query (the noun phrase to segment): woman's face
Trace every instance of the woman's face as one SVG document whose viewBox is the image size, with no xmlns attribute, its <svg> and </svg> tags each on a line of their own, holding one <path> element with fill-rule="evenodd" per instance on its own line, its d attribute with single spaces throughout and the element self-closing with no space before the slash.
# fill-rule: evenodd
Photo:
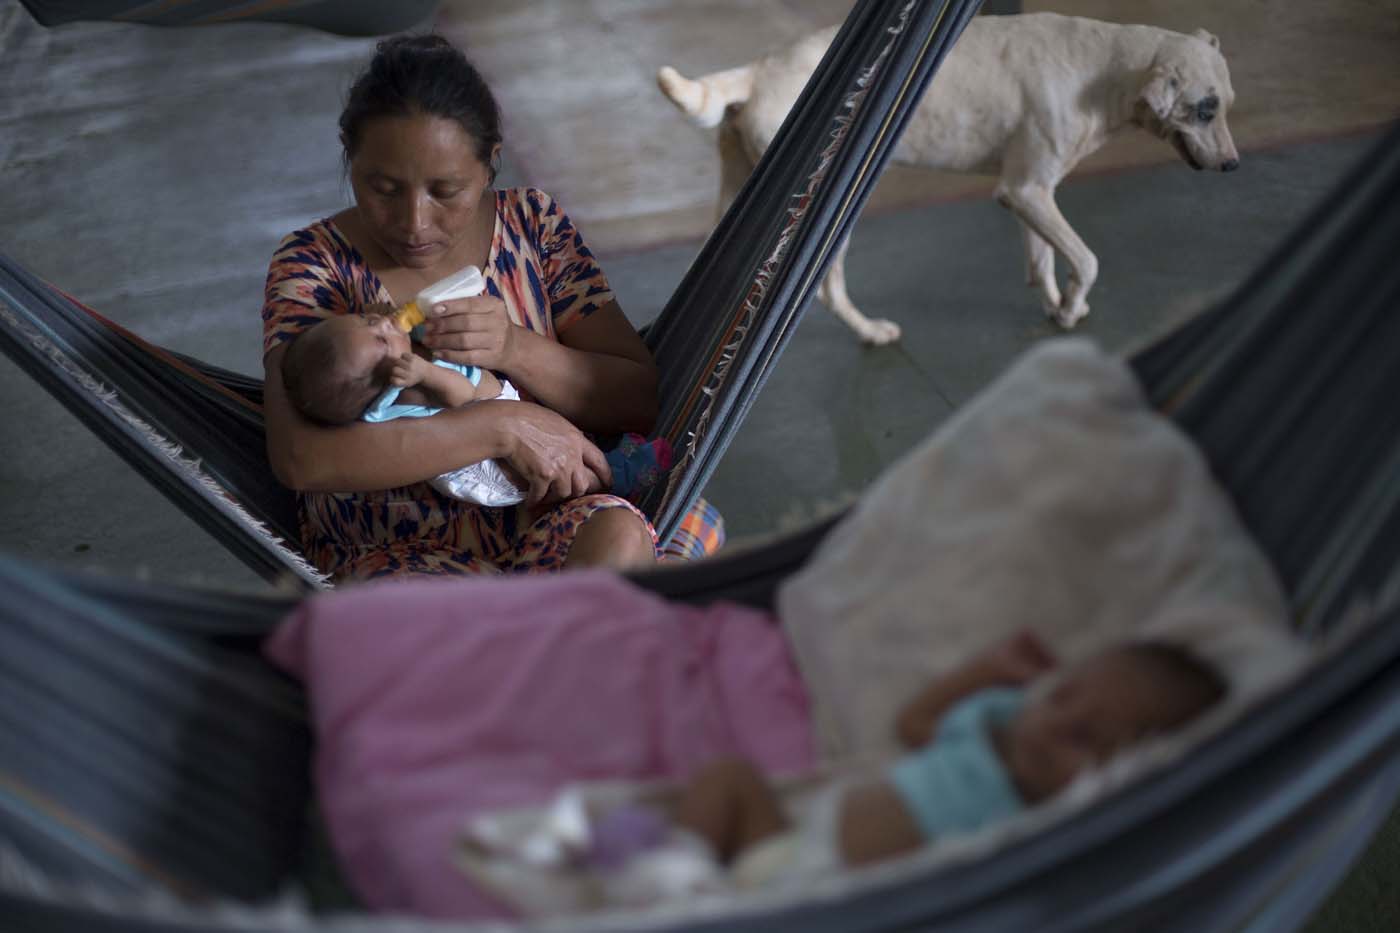
<svg viewBox="0 0 1400 933">
<path fill-rule="evenodd" d="M 428 271 L 451 258 L 477 216 L 490 182 L 490 169 L 476 156 L 476 143 L 456 121 L 417 114 L 399 117 L 380 117 L 366 122 L 360 134 L 359 146 L 350 163 L 350 179 L 360 216 L 377 245 L 399 266 Z"/>
</svg>

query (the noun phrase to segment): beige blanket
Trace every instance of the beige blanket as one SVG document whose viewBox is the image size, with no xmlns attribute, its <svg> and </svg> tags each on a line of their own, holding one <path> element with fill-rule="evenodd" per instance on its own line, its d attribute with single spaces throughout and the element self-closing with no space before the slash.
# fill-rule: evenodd
<svg viewBox="0 0 1400 933">
<path fill-rule="evenodd" d="M 1245 531 L 1193 442 L 1149 406 L 1127 365 L 1084 339 L 1065 338 L 1042 343 L 885 474 L 779 594 L 779 611 L 813 698 L 817 731 L 829 757 L 880 755 L 894 750 L 892 727 L 897 710 L 923 683 L 994 640 L 1023 626 L 1034 627 L 1067 659 L 1110 639 L 1150 632 L 1188 642 L 1225 669 L 1238 700 L 1291 671 L 1303 652 L 1288 630 L 1285 600 L 1269 564 Z"/>
</svg>

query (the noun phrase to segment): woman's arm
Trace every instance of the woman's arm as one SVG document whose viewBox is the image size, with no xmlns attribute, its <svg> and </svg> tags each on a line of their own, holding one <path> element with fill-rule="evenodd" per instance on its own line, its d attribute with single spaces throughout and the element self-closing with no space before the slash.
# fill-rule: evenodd
<svg viewBox="0 0 1400 933">
<path fill-rule="evenodd" d="M 607 487 L 611 475 L 603 454 L 566 420 L 544 408 L 526 403 L 485 401 L 425 418 L 401 419 L 380 424 L 358 423 L 331 428 L 307 420 L 288 402 L 281 380 L 281 358 L 286 346 L 278 346 L 265 355 L 264 413 L 268 456 L 275 475 L 285 486 L 302 491 L 351 492 L 392 488 L 426 480 L 441 473 L 490 458 L 504 458 L 530 487 L 529 502 L 570 498 Z"/>
<path fill-rule="evenodd" d="M 614 300 L 573 323 L 557 341 L 511 323 L 500 300 L 486 295 L 444 303 L 425 328 L 424 344 L 445 360 L 504 372 L 516 386 L 583 429 L 595 433 L 650 432 L 656 419 L 658 373 L 649 351 Z"/>
<path fill-rule="evenodd" d="M 902 708 L 897 716 L 895 726 L 896 737 L 905 747 L 916 748 L 927 744 L 944 713 L 960 700 L 983 689 L 999 686 L 1014 686 L 1026 683 L 1055 666 L 1055 659 L 1043 642 L 1031 630 L 1021 630 L 932 682 Z"/>
</svg>

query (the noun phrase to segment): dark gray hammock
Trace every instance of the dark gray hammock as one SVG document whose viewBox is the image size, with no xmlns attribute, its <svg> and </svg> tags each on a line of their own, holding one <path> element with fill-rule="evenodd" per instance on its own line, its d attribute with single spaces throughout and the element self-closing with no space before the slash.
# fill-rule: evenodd
<svg viewBox="0 0 1400 933">
<path fill-rule="evenodd" d="M 346 36 L 373 36 L 407 29 L 426 20 L 438 6 L 439 0 L 254 0 L 52 0 L 19 0 L 37 22 L 47 27 L 82 21 L 109 21 L 160 26 L 188 26 L 254 21 L 277 22 L 303 25 Z"/>
<path fill-rule="evenodd" d="M 659 430 L 678 452 L 678 466 L 641 503 L 664 541 L 671 537 L 699 494 L 781 353 L 835 245 L 844 237 L 870 193 L 919 94 L 977 7 L 975 0 L 867 0 L 858 4 L 749 180 L 646 335 L 662 373 Z M 294 499 L 272 476 L 264 452 L 260 381 L 154 347 L 57 291 L 0 254 L 0 347 L 166 495 L 261 575 L 316 586 L 320 576 L 287 541 L 297 541 Z"/>
<path fill-rule="evenodd" d="M 836 902 L 784 901 L 730 919 L 746 930 L 858 931 L 908 929 L 962 931 L 1295 929 L 1336 883 L 1400 796 L 1400 405 L 1400 268 L 1390 249 L 1400 238 L 1400 129 L 1398 125 L 1235 296 L 1134 355 L 1131 361 L 1150 397 L 1197 440 L 1257 539 L 1276 563 L 1306 638 L 1356 612 L 1369 619 L 1344 649 L 1319 660 L 1302 686 L 1233 723 L 1169 771 L 1154 774 L 1067 821 L 977 861 L 855 886 Z M 310 737 L 298 688 L 257 656 L 258 641 L 295 603 L 294 597 L 257 597 L 97 579 L 0 558 L 0 830 L 0 910 L 7 931 L 212 931 L 228 929 L 346 929 L 334 916 L 312 920 L 274 913 L 152 915 L 138 899 L 157 885 L 194 899 L 270 897 L 290 878 L 307 876 Z M 830 521 L 752 550 L 634 579 L 673 599 L 702 602 L 727 597 L 766 606 L 776 585 L 801 563 L 832 525 Z M 656 925 L 665 931 L 726 928 L 723 914 Z M 104 899 L 74 897 L 73 882 L 106 891 Z M 568 929 L 601 929 L 607 923 L 583 917 Z"/>
<path fill-rule="evenodd" d="M 1400 270 L 1390 245 L 1400 240 L 1400 131 L 1395 131 L 1234 297 L 1134 356 L 1133 363 L 1152 398 L 1198 441 L 1284 580 L 1305 635 L 1328 629 L 1349 606 L 1374 602 L 1373 620 L 1347 651 L 1321 662 L 1303 688 L 1236 723 L 1171 772 L 1153 776 L 1066 823 L 972 864 L 856 889 L 838 902 L 777 904 L 743 918 L 744 929 L 867 930 L 902 928 L 976 930 L 1289 928 L 1331 888 L 1400 793 L 1400 621 L 1393 607 L 1400 545 Z M 189 897 L 261 898 L 300 874 L 307 850 L 309 737 L 298 688 L 259 660 L 256 644 L 294 600 L 95 580 L 0 558 L 0 889 L 0 912 L 6 931 L 304 929 L 285 915 L 154 917 L 140 908 L 142 896 L 161 887 Z M 290 562 L 250 531 L 249 516 L 286 537 L 287 499 L 260 465 L 262 440 L 255 381 L 198 364 L 176 381 L 177 365 L 82 313 L 92 333 L 66 323 L 72 303 L 8 265 L 0 271 L 0 343 L 96 429 L 161 487 L 269 576 L 284 573 Z M 735 294 L 781 289 L 799 307 L 861 203 L 817 179 L 810 224 L 798 224 L 776 269 L 761 269 L 780 235 L 752 218 L 782 215 L 790 201 L 766 189 L 791 166 L 763 163 L 767 182 L 752 181 L 690 274 L 738 283 Z M 833 59 L 886 49 L 878 37 L 906 11 L 912 22 L 893 41 L 869 93 L 890 111 L 860 108 L 854 121 L 885 146 L 957 27 L 966 8 L 860 5 L 807 93 L 850 88 L 828 80 Z M 689 406 L 668 392 L 667 418 L 682 439 L 697 435 L 690 469 L 703 469 L 720 432 L 733 430 L 799 313 L 789 305 L 725 329 L 748 334 L 717 390 Z M 835 520 L 747 551 L 636 579 L 669 597 L 691 601 L 736 598 L 763 605 Z M 118 403 L 200 458 L 213 487 L 170 466 L 139 424 L 113 414 L 84 381 L 113 386 Z M 846 165 L 853 190 L 872 181 L 884 157 L 839 147 L 831 166 Z M 223 449 L 204 424 L 224 410 L 240 413 L 218 430 L 248 430 L 234 451 Z M 681 319 L 651 336 L 659 356 L 686 352 Z M 667 929 L 723 928 L 724 916 L 669 923 Z M 104 899 L 74 898 L 70 883 L 106 891 Z M 830 127 L 842 111 L 834 96 L 822 112 Z M 235 492 L 249 515 L 221 510 Z M 246 493 L 266 480 L 266 500 Z"/>
</svg>

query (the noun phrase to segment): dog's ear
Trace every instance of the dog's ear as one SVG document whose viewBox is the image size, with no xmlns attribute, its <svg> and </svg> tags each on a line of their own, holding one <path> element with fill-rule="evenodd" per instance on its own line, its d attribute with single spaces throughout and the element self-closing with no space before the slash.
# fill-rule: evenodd
<svg viewBox="0 0 1400 933">
<path fill-rule="evenodd" d="M 1179 83 L 1170 69 L 1163 65 L 1159 64 L 1153 67 L 1145 84 L 1140 92 L 1140 98 L 1160 120 L 1166 121 L 1171 113 L 1179 93 Z"/>
<path fill-rule="evenodd" d="M 1219 40 L 1216 36 L 1204 29 L 1198 28 L 1191 34 L 1196 38 L 1200 39 L 1208 43 L 1214 48 L 1218 50 L 1220 46 Z"/>
</svg>

